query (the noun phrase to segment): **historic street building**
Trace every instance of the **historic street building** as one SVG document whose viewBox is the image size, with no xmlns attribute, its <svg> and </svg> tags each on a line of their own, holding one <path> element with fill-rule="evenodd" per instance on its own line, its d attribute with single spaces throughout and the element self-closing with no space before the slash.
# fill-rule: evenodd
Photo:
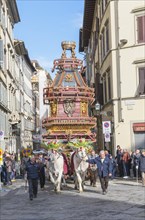
<svg viewBox="0 0 145 220">
<path fill-rule="evenodd" d="M 16 110 L 19 114 L 20 120 L 19 124 L 15 124 L 15 129 L 17 129 L 21 131 L 17 134 L 14 133 L 14 134 L 20 138 L 19 144 L 16 145 L 18 146 L 27 148 L 29 146 L 33 147 L 33 138 L 32 136 L 35 130 L 36 126 L 36 121 L 35 117 L 38 110 L 36 107 L 36 104 L 39 99 L 37 95 L 32 90 L 31 78 L 34 73 L 36 73 L 36 70 L 32 64 L 29 57 L 28 52 L 23 41 L 14 40 L 15 54 L 15 64 L 17 71 L 15 71 L 15 80 L 17 83 L 17 88 L 15 97 L 16 103 Z M 39 111 L 38 114 L 39 116 Z M 13 132 L 12 135 L 13 136 Z"/>
<path fill-rule="evenodd" d="M 12 121 L 16 121 L 18 123 L 20 120 L 18 112 L 15 111 L 15 98 L 16 86 L 14 77 L 15 73 L 15 68 L 14 70 L 15 62 L 15 52 L 13 35 L 13 31 L 14 25 L 20 21 L 20 19 L 16 3 L 15 1 L 6 1 L 2 0 L 1 2 L 0 0 L 0 124 L 1 136 L 1 140 L 0 144 L 3 149 L 7 146 L 8 146 L 10 151 L 15 150 L 13 146 L 16 146 L 16 141 L 17 140 L 12 137 Z"/>
<path fill-rule="evenodd" d="M 83 24 L 82 28 L 80 30 L 80 52 L 86 52 L 86 81 L 91 87 L 95 87 L 96 95 L 96 103 L 100 105 L 100 111 L 96 116 L 98 121 L 97 126 L 97 144 L 102 148 L 107 147 L 115 154 L 116 145 L 118 145 L 129 150 L 133 150 L 137 148 L 141 149 L 145 147 L 145 52 L 145 5 L 143 0 L 136 1 L 108 0 L 85 0 Z M 104 127 L 102 128 L 106 121 L 110 123 L 110 130 L 106 133 Z"/>
<path fill-rule="evenodd" d="M 33 138 L 34 148 L 39 148 L 42 142 L 42 136 L 46 131 L 42 126 L 42 122 L 44 118 L 48 117 L 50 114 L 50 106 L 48 105 L 44 105 L 43 102 L 43 88 L 49 85 L 52 81 L 50 74 L 44 69 L 40 66 L 37 60 L 31 60 L 32 63 L 36 70 L 36 74 L 33 75 L 31 79 L 33 93 L 37 95 L 37 99 L 40 98 L 38 99 L 40 100 L 36 100 L 36 112 L 35 110 L 36 116 L 35 114 L 36 122 L 35 131 L 33 135 Z"/>
<path fill-rule="evenodd" d="M 35 97 L 32 91 L 31 76 L 37 71 L 32 64 L 29 57 L 28 52 L 23 41 L 15 40 L 13 36 L 13 31 L 14 25 L 20 21 L 19 13 L 17 7 L 16 1 L 6 0 L 1 0 L 0 3 L 0 146 L 3 150 L 7 149 L 10 153 L 11 151 L 17 152 L 23 147 L 33 146 L 33 138 L 32 136 L 35 129 L 35 103 Z"/>
</svg>

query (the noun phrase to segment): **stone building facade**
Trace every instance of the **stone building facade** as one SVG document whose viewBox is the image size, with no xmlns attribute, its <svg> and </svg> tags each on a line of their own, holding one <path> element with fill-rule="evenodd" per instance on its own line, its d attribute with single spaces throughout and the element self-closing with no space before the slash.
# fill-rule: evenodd
<svg viewBox="0 0 145 220">
<path fill-rule="evenodd" d="M 13 30 L 16 23 L 20 22 L 20 18 L 16 2 L 15 0 L 0 0 L 0 149 L 11 151 L 18 152 L 18 148 L 20 150 L 22 146 L 25 147 L 33 145 L 33 140 L 32 135 L 34 131 L 35 125 L 35 109 L 33 106 L 34 95 L 32 91 L 31 77 L 36 71 L 31 62 L 29 57 L 28 52 L 23 41 L 15 40 L 13 36 Z"/>
<path fill-rule="evenodd" d="M 32 83 L 34 86 L 33 91 L 37 93 L 39 98 L 39 102 L 36 103 L 38 104 L 36 114 L 37 122 L 35 134 L 33 137 L 34 144 L 36 147 L 34 148 L 38 148 L 41 144 L 43 140 L 42 136 L 46 131 L 42 126 L 42 122 L 44 118 L 49 117 L 50 113 L 50 106 L 48 105 L 44 105 L 43 94 L 43 88 L 49 85 L 52 81 L 50 74 L 44 69 L 40 66 L 37 60 L 31 60 L 32 64 L 36 70 L 36 75 L 33 75 L 31 79 Z M 38 113 L 39 111 L 39 115 Z"/>
<path fill-rule="evenodd" d="M 143 0 L 137 1 L 126 1 L 118 0 L 114 1 L 110 0 L 95 0 L 93 1 L 85 0 L 83 26 L 80 30 L 80 52 L 84 51 L 86 54 L 86 79 L 96 91 L 96 102 L 100 103 L 101 107 L 99 115 L 97 116 L 98 124 L 97 128 L 98 140 L 98 145 L 101 145 L 101 148 L 108 147 L 115 155 L 116 145 L 118 145 L 129 150 L 134 150 L 137 148 L 145 148 L 145 52 L 145 5 Z M 111 127 L 110 140 L 109 142 L 105 141 L 105 135 L 102 130 L 102 123 L 109 120 Z"/>
</svg>

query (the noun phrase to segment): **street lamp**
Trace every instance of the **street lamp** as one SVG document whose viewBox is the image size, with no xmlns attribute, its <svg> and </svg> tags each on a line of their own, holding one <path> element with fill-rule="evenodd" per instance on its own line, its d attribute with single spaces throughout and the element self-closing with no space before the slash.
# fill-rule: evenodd
<svg viewBox="0 0 145 220">
<path fill-rule="evenodd" d="M 102 119 L 101 108 L 101 104 L 97 101 L 94 107 L 93 111 L 93 115 L 96 117 L 97 121 L 97 142 L 96 140 L 97 144 L 97 150 L 99 150 L 103 149 L 103 140 L 102 125 Z"/>
<path fill-rule="evenodd" d="M 101 106 L 99 102 L 97 100 L 97 103 L 95 105 L 95 110 L 99 112 L 100 112 L 101 108 Z"/>
</svg>

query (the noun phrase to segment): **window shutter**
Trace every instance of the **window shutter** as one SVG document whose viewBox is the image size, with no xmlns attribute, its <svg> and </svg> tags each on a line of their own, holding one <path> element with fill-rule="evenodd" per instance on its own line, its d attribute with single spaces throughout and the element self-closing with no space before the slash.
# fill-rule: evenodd
<svg viewBox="0 0 145 220">
<path fill-rule="evenodd" d="M 2 21 L 2 6 L 0 2 L 0 24 Z"/>
<path fill-rule="evenodd" d="M 139 94 L 141 95 L 145 94 L 145 67 L 143 68 L 139 68 Z"/>
<path fill-rule="evenodd" d="M 4 54 L 3 41 L 4 40 L 0 40 L 0 67 L 3 67 Z"/>
<path fill-rule="evenodd" d="M 109 50 L 109 23 L 107 23 L 106 26 L 106 54 Z"/>
<path fill-rule="evenodd" d="M 99 19 L 100 18 L 96 17 L 96 33 L 99 33 Z"/>
<path fill-rule="evenodd" d="M 141 16 L 137 18 L 137 22 L 138 36 L 138 43 L 142 43 L 145 42 L 145 16 Z"/>
</svg>

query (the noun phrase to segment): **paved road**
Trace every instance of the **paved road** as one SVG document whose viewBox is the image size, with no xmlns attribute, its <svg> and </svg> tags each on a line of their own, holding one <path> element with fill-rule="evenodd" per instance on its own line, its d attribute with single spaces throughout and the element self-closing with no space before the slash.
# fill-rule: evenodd
<svg viewBox="0 0 145 220">
<path fill-rule="evenodd" d="M 106 195 L 102 195 L 100 185 L 98 181 L 97 187 L 91 187 L 87 181 L 85 188 L 85 192 L 81 193 L 81 194 L 74 190 L 74 186 L 71 182 L 67 186 L 62 192 L 61 194 L 56 194 L 53 190 L 52 183 L 47 183 L 45 191 L 39 190 L 38 197 L 32 201 L 29 200 L 28 193 L 25 192 L 24 188 L 24 184 L 22 180 L 17 180 L 17 182 L 7 189 L 7 191 L 2 190 L 0 193 L 1 194 L 0 213 L 0 220 L 125 220 L 145 220 L 145 188 L 141 186 L 141 183 L 137 183 L 132 181 L 122 180 L 114 180 L 109 182 L 109 191 Z"/>
</svg>

